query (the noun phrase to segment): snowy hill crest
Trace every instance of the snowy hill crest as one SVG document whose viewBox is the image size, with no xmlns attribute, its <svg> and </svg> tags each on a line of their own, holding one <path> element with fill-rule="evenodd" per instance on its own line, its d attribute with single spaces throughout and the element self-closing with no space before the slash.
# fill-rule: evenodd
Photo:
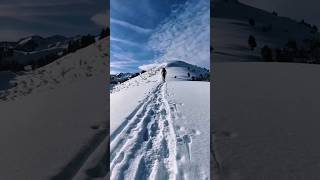
<svg viewBox="0 0 320 180">
<path fill-rule="evenodd" d="M 154 79 L 154 75 L 158 77 L 155 79 L 161 80 L 161 71 L 163 67 L 165 67 L 167 71 L 167 79 L 171 81 L 183 81 L 200 80 L 200 76 L 201 77 L 205 80 L 205 78 L 209 78 L 210 71 L 205 68 L 202 68 L 195 65 L 190 64 L 183 61 L 170 61 L 166 63 L 156 64 L 145 65 L 144 67 L 148 67 L 149 68 L 145 68 L 145 72 L 141 73 L 137 76 L 126 81 L 122 83 L 120 83 L 111 87 L 110 92 L 113 93 L 119 91 L 123 89 L 127 89 L 133 86 L 138 86 L 141 84 L 149 83 L 154 81 L 149 79 Z"/>
</svg>

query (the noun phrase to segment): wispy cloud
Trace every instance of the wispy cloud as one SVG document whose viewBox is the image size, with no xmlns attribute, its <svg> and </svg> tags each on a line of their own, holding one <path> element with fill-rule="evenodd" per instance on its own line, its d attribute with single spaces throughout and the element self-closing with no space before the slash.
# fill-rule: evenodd
<svg viewBox="0 0 320 180">
<path fill-rule="evenodd" d="M 151 64 L 144 64 L 140 66 L 139 65 L 139 69 L 144 70 L 149 70 L 153 68 L 164 66 L 167 64 L 165 63 L 153 63 Z"/>
<path fill-rule="evenodd" d="M 110 2 L 112 13 L 112 18 L 119 19 L 126 21 L 128 19 L 132 20 L 131 23 L 134 22 L 139 21 L 144 23 L 144 24 L 148 21 L 154 21 L 158 14 L 157 10 L 159 10 L 160 9 L 155 10 L 153 6 L 156 4 L 161 4 L 161 2 L 167 3 L 168 5 L 168 1 L 173 1 L 171 0 L 163 0 L 159 1 L 149 0 L 111 0 Z M 143 21 L 141 21 L 142 19 L 143 17 Z M 147 27 L 150 28 L 150 26 Z M 160 8 L 162 7 L 157 7 Z"/>
<path fill-rule="evenodd" d="M 110 39 L 110 41 L 118 42 L 123 43 L 127 45 L 139 47 L 140 47 L 144 44 L 133 42 L 128 40 L 117 38 L 111 36 Z"/>
<path fill-rule="evenodd" d="M 123 67 L 127 67 L 134 66 L 132 65 L 138 63 L 139 62 L 135 59 L 135 55 L 131 52 L 126 51 L 123 47 L 113 44 L 112 48 L 110 50 L 110 54 L 112 61 L 110 62 L 111 66 L 111 68 L 114 67 L 118 68 Z"/>
<path fill-rule="evenodd" d="M 161 24 L 157 27 L 155 31 L 150 38 L 149 45 L 153 50 L 162 54 L 154 61 L 160 62 L 171 61 L 169 60 L 178 59 L 194 64 L 206 67 L 209 67 L 210 63 L 210 4 L 209 0 L 189 0 L 184 6 L 181 10 L 174 13 L 169 17 Z"/>
<path fill-rule="evenodd" d="M 137 61 L 125 60 L 115 60 L 117 61 L 112 61 L 110 62 L 110 66 L 111 70 L 119 72 L 123 71 L 122 72 L 128 71 L 126 70 L 131 69 L 136 66 L 137 66 Z M 114 56 L 113 58 L 115 58 Z"/>
<path fill-rule="evenodd" d="M 148 34 L 152 32 L 152 29 L 144 28 L 130 23 L 123 21 L 111 18 L 111 21 L 109 21 L 113 24 L 117 24 L 130 29 L 136 32 L 141 33 Z"/>
<path fill-rule="evenodd" d="M 114 0 L 111 5 L 112 15 L 110 22 L 112 26 L 111 31 L 111 51 L 110 59 L 111 61 L 111 70 L 115 70 L 124 72 L 128 70 L 135 71 L 139 68 L 142 69 L 149 68 L 155 65 L 159 65 L 171 60 L 181 60 L 204 67 L 209 67 L 210 61 L 210 0 L 183 0 L 179 1 L 172 0 L 162 1 L 159 3 L 148 4 L 149 12 L 140 12 L 140 5 L 137 5 L 137 1 L 122 1 Z M 143 26 L 139 26 L 131 23 L 144 18 L 141 22 Z M 131 52 L 134 56 L 127 56 L 127 52 Z M 126 3 L 127 6 L 121 7 L 122 3 Z M 164 14 L 161 10 L 168 10 Z M 121 57 L 122 53 L 128 57 Z M 129 13 L 134 11 L 134 15 Z M 118 49 L 123 47 L 123 51 Z M 122 59 L 126 59 L 125 63 Z"/>
<path fill-rule="evenodd" d="M 114 61 L 110 63 L 111 68 L 121 68 L 134 66 L 130 63 L 127 62 L 129 61 Z"/>
<path fill-rule="evenodd" d="M 116 58 L 119 62 L 132 63 L 138 63 L 138 61 L 134 59 L 134 55 L 130 53 L 122 53 L 124 52 L 120 53 L 114 53 L 113 51 L 113 58 Z"/>
</svg>

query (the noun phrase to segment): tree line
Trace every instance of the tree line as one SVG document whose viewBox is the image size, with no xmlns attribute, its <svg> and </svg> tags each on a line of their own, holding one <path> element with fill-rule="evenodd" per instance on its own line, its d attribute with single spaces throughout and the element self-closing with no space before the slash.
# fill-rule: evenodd
<svg viewBox="0 0 320 180">
<path fill-rule="evenodd" d="M 291 62 L 309 63 L 320 64 L 320 39 L 313 38 L 315 39 L 305 39 L 300 47 L 296 40 L 292 39 L 288 40 L 286 44 L 281 48 L 273 48 L 267 45 L 265 45 L 260 49 L 260 53 L 261 57 L 264 61 Z M 253 50 L 258 46 L 255 38 L 253 35 L 249 35 L 247 43 L 250 49 Z M 303 20 L 299 23 L 305 26 L 310 29 L 310 33 L 318 33 L 318 29 L 316 25 L 312 25 L 308 23 Z M 263 32 L 272 31 L 272 23 L 268 26 L 264 26 L 262 29 Z M 257 24 L 253 18 L 249 18 L 248 21 L 249 26 L 254 26 Z M 272 15 L 278 16 L 277 12 L 273 12 Z M 286 29 L 285 32 L 289 32 Z"/>
</svg>

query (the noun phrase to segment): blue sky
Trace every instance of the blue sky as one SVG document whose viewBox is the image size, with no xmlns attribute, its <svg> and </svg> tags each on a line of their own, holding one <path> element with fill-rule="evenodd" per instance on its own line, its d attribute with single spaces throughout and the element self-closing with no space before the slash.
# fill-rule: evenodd
<svg viewBox="0 0 320 180">
<path fill-rule="evenodd" d="M 15 41 L 23 37 L 33 35 L 49 36 L 57 34 L 69 36 L 91 33 L 91 34 L 98 33 L 107 22 L 106 12 L 109 7 L 108 2 L 103 0 L 1 0 L 0 7 L 0 20 L 1 24 L 0 29 L 0 41 Z"/>
<path fill-rule="evenodd" d="M 149 0 L 111 0 L 110 5 L 110 21 L 111 35 L 110 39 L 111 43 L 110 48 L 111 53 L 110 58 L 111 73 L 128 72 L 138 71 L 141 66 L 154 63 L 160 63 L 172 60 L 181 60 L 204 67 L 209 68 L 210 60 L 210 0 L 163 0 L 159 1 Z"/>
</svg>

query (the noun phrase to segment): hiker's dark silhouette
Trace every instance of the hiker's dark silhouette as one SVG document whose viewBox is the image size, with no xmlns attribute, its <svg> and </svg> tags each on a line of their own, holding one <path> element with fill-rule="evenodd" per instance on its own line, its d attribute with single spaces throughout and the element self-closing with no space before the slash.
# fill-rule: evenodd
<svg viewBox="0 0 320 180">
<path fill-rule="evenodd" d="M 165 83 L 165 80 L 167 72 L 165 68 L 162 68 L 162 73 L 161 71 L 163 80 Z"/>
</svg>

